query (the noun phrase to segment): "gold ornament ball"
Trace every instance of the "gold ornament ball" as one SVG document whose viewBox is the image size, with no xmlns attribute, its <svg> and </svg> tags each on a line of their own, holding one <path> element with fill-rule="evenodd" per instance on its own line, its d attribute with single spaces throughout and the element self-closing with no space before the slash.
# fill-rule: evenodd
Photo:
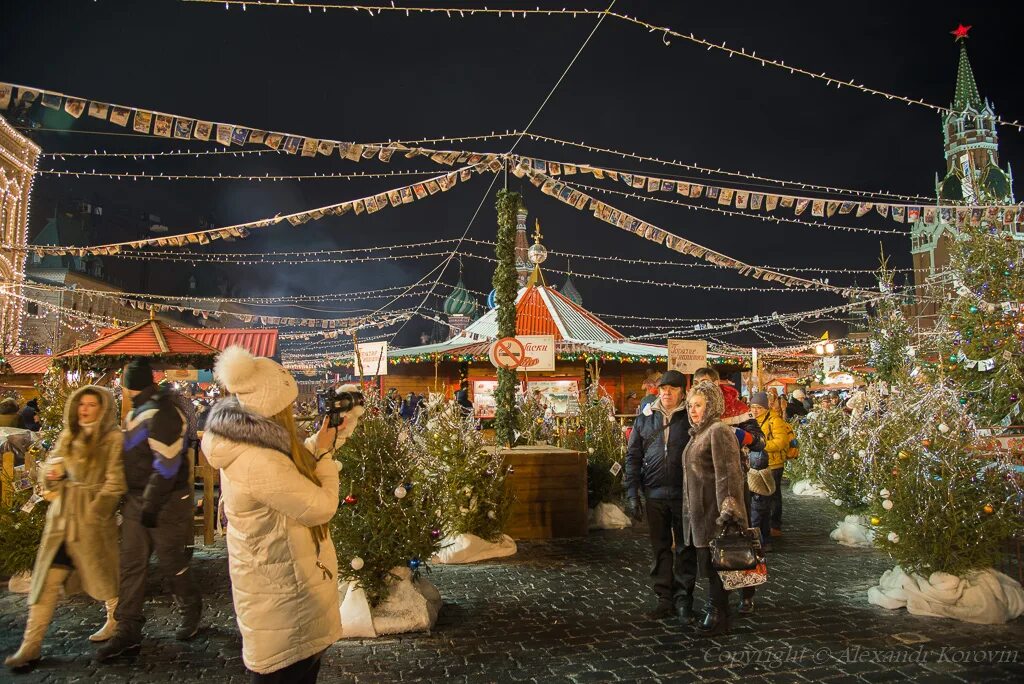
<svg viewBox="0 0 1024 684">
<path fill-rule="evenodd" d="M 872 517 L 870 520 L 871 524 L 875 526 L 879 525 L 881 521 L 880 518 L 876 517 Z"/>
<path fill-rule="evenodd" d="M 986 514 L 990 514 L 994 513 L 994 507 L 990 504 L 986 504 L 983 506 L 983 510 Z"/>
<path fill-rule="evenodd" d="M 904 451 L 900 451 L 899 453 L 898 451 L 898 457 L 901 459 L 905 459 L 909 458 L 909 454 L 908 453 Z"/>
</svg>

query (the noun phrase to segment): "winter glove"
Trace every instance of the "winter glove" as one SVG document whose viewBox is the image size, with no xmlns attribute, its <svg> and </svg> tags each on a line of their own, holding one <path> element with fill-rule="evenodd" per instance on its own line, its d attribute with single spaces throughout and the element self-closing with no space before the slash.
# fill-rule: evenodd
<svg viewBox="0 0 1024 684">
<path fill-rule="evenodd" d="M 720 514 L 716 521 L 716 525 L 724 525 L 730 522 L 738 523 L 742 524 L 743 522 L 741 515 L 736 502 L 732 496 L 725 498 L 720 509 Z"/>
<path fill-rule="evenodd" d="M 157 527 L 158 512 L 144 509 L 141 515 L 141 523 L 143 527 L 152 529 Z"/>
<path fill-rule="evenodd" d="M 633 521 L 638 523 L 643 521 L 644 514 L 643 507 L 638 497 L 630 497 L 626 499 L 625 506 L 625 512 Z"/>
<path fill-rule="evenodd" d="M 740 447 L 749 446 L 753 443 L 753 435 L 740 428 L 735 428 L 734 431 Z"/>
</svg>

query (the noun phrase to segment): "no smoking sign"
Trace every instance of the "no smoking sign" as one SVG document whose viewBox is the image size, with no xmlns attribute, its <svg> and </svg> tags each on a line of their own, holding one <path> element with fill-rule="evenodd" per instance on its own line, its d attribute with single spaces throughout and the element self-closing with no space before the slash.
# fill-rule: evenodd
<svg viewBox="0 0 1024 684">
<path fill-rule="evenodd" d="M 526 356 L 526 351 L 524 345 L 519 340 L 514 337 L 506 337 L 497 340 L 490 345 L 489 352 L 489 358 L 491 362 L 496 368 L 509 370 L 513 370 L 519 367 L 523 362 Z"/>
</svg>

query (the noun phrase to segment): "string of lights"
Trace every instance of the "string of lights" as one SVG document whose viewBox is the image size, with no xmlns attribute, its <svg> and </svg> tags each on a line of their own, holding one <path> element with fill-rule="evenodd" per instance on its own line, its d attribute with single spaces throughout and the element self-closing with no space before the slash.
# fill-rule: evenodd
<svg viewBox="0 0 1024 684">
<path fill-rule="evenodd" d="M 282 150 L 262 149 L 251 149 L 249 150 L 175 150 L 159 152 L 109 152 L 105 150 L 95 150 L 91 152 L 60 152 L 42 153 L 40 157 L 64 160 L 74 158 L 117 158 L 141 161 L 154 160 L 159 157 L 198 157 L 215 155 L 239 157 L 269 154 L 285 154 Z M 463 136 L 446 136 L 416 139 L 404 139 L 368 142 L 363 145 L 383 145 L 402 144 L 407 145 L 446 142 L 457 142 L 497 140 L 520 135 L 519 131 L 507 131 L 503 133 L 494 132 L 486 134 Z"/>
<path fill-rule="evenodd" d="M 176 181 L 186 180 L 207 181 L 245 181 L 266 182 L 343 179 L 347 180 L 362 179 L 377 179 L 395 177 L 420 176 L 437 176 L 436 170 L 398 170 L 383 172 L 290 174 L 272 175 L 268 173 L 261 175 L 233 174 L 173 174 L 137 172 L 115 172 L 79 171 L 45 169 L 36 171 L 44 175 L 50 175 L 58 177 L 93 177 L 119 180 L 146 180 L 153 181 L 157 180 Z"/>
<path fill-rule="evenodd" d="M 836 195 L 851 195 L 855 197 L 868 199 L 882 197 L 918 202 L 931 202 L 935 199 L 918 195 L 900 194 L 882 190 L 874 191 L 859 190 L 799 181 L 780 179 L 746 172 L 717 169 L 700 165 L 646 155 L 588 144 L 529 132 L 526 136 L 534 140 L 583 149 L 590 152 L 606 154 L 641 162 L 653 163 L 697 172 L 707 175 L 718 175 L 788 187 L 796 188 Z"/>
<path fill-rule="evenodd" d="M 772 215 L 760 214 L 726 209 L 716 206 L 707 206 L 687 203 L 655 196 L 650 196 L 586 184 L 562 179 L 561 182 L 570 187 L 635 199 L 645 202 L 649 201 L 677 206 L 693 210 L 710 212 L 730 216 L 740 216 L 771 223 L 790 223 L 809 227 L 826 229 L 836 231 L 841 231 L 879 235 L 899 235 L 909 237 L 909 231 L 897 229 L 882 229 L 832 224 L 816 221 Z"/>
<path fill-rule="evenodd" d="M 241 7 L 244 12 L 248 6 L 305 9 L 311 14 L 314 9 L 325 13 L 329 10 L 368 12 L 370 16 L 379 15 L 383 12 L 393 13 L 444 14 L 449 18 L 482 15 L 490 15 L 526 18 L 531 15 L 584 17 L 591 16 L 608 16 L 645 29 L 650 33 L 660 34 L 663 43 L 667 46 L 671 44 L 670 38 L 680 39 L 703 47 L 709 51 L 713 50 L 722 52 L 731 57 L 739 57 L 758 63 L 763 67 L 769 66 L 821 82 L 827 86 L 834 86 L 838 89 L 846 88 L 940 113 L 948 113 L 950 108 L 859 84 L 853 79 L 848 80 L 835 78 L 823 72 L 819 73 L 797 66 L 787 64 L 783 61 L 757 55 L 756 51 L 729 47 L 725 41 L 720 44 L 689 33 L 684 33 L 615 11 L 590 9 L 554 9 L 498 8 L 434 7 L 377 6 L 357 4 L 336 4 L 305 2 L 291 2 L 284 4 L 267 0 L 182 0 L 183 2 L 207 4 L 223 4 L 226 8 Z M 1024 129 L 1024 123 L 996 118 L 997 123 L 1019 130 Z"/>
</svg>

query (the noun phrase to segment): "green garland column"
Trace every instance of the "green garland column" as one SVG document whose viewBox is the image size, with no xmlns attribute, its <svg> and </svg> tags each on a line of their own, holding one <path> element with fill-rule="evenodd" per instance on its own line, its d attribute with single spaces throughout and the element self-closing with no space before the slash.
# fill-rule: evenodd
<svg viewBox="0 0 1024 684">
<path fill-rule="evenodd" d="M 516 335 L 516 312 L 517 276 L 515 257 L 516 217 L 521 201 L 519 193 L 503 189 L 498 192 L 496 205 L 498 224 L 495 253 L 497 261 L 497 266 L 492 279 L 497 310 L 497 334 L 499 338 Z M 510 446 L 514 443 L 516 372 L 498 369 L 497 376 L 495 431 L 497 444 Z"/>
</svg>

